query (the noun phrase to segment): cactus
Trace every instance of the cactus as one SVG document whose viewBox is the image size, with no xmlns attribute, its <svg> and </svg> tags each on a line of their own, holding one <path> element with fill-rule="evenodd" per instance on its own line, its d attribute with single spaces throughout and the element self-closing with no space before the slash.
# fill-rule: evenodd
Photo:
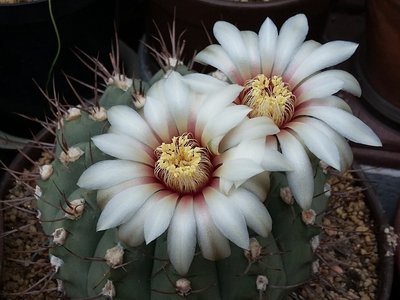
<svg viewBox="0 0 400 300">
<path fill-rule="evenodd" d="M 158 79 L 152 79 L 150 85 L 135 79 L 128 88 L 122 88 L 113 82 L 109 83 L 96 106 L 69 109 L 57 123 L 55 158 L 51 165 L 43 166 L 41 170 L 42 179 L 37 183 L 37 206 L 40 212 L 40 220 L 44 230 L 51 238 L 50 256 L 60 287 L 68 298 L 75 299 L 161 299 L 176 299 L 177 295 L 190 299 L 284 299 L 294 289 L 309 279 L 312 272 L 311 268 L 314 258 L 310 240 L 320 232 L 316 224 L 306 224 L 302 218 L 302 210 L 292 199 L 290 192 L 285 203 L 282 199 L 282 190 L 288 186 L 286 175 L 280 172 L 272 172 L 270 192 L 265 202 L 273 222 L 272 232 L 265 238 L 251 232 L 249 249 L 245 250 L 232 244 L 230 257 L 217 261 L 209 261 L 197 253 L 186 276 L 179 275 L 168 260 L 166 234 L 161 236 L 151 243 L 137 247 L 131 247 L 119 241 L 115 229 L 96 232 L 96 224 L 101 212 L 96 200 L 96 191 L 87 190 L 77 186 L 78 179 L 90 165 L 111 158 L 100 151 L 91 141 L 92 137 L 106 132 L 109 126 L 104 114 L 113 105 L 127 105 L 133 107 L 132 94 L 139 90 L 143 93 Z M 324 191 L 325 176 L 318 164 L 314 164 L 314 174 L 315 188 L 312 209 L 318 214 L 324 210 L 327 201 Z M 186 69 L 181 67 L 185 74 Z M 159 74 L 154 78 L 160 78 Z"/>
</svg>

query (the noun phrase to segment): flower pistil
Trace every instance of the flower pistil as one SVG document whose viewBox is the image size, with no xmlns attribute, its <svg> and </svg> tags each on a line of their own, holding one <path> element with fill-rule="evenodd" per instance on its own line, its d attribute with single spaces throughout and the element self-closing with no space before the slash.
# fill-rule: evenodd
<svg viewBox="0 0 400 300">
<path fill-rule="evenodd" d="M 184 134 L 177 137 L 173 137 L 171 143 L 163 143 L 155 149 L 155 153 L 157 158 L 154 171 L 155 176 L 170 188 L 180 193 L 195 193 L 206 184 L 208 183 L 212 169 L 212 165 L 209 152 L 206 148 L 200 147 L 198 141 L 191 136 L 191 134 Z"/>
<path fill-rule="evenodd" d="M 245 82 L 243 90 L 240 95 L 241 102 L 253 109 L 248 116 L 252 118 L 254 117 L 265 116 L 270 117 L 279 128 L 293 117 L 294 111 L 295 97 L 287 85 L 280 76 L 272 76 L 270 79 L 263 74 L 260 74 L 255 77 Z"/>
</svg>

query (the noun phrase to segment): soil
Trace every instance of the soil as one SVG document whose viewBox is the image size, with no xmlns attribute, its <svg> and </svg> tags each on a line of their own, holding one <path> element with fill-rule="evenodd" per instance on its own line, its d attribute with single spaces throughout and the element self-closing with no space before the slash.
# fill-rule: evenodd
<svg viewBox="0 0 400 300">
<path fill-rule="evenodd" d="M 331 175 L 329 181 L 330 187 L 330 209 L 324 215 L 322 221 L 323 230 L 318 241 L 314 240 L 316 260 L 313 266 L 314 274 L 309 282 L 290 295 L 290 299 L 375 299 L 378 283 L 377 269 L 378 265 L 378 253 L 374 222 L 371 218 L 370 212 L 364 201 L 363 187 L 354 179 L 351 171 L 341 175 Z M 32 195 L 34 190 L 34 182 L 31 170 L 19 174 L 19 178 L 7 197 L 2 200 L 4 217 L 4 232 L 1 236 L 4 240 L 4 258 L 2 274 L 2 296 L 6 299 L 59 299 L 62 295 L 58 288 L 57 282 L 53 277 L 54 273 L 48 259 L 48 237 L 44 235 L 37 221 L 37 213 Z M 45 153 L 39 163 L 48 163 L 52 160 L 50 153 Z"/>
</svg>

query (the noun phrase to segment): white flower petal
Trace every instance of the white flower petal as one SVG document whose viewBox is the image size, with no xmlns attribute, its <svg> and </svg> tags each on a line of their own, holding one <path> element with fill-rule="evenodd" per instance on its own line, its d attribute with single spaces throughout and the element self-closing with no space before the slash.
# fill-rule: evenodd
<svg viewBox="0 0 400 300">
<path fill-rule="evenodd" d="M 104 134 L 92 137 L 92 141 L 96 146 L 98 148 L 105 153 L 114 157 L 125 160 L 129 160 L 144 163 L 142 164 L 154 165 L 154 148 L 151 148 L 132 138 L 126 135 L 113 133 Z"/>
<path fill-rule="evenodd" d="M 275 57 L 272 74 L 276 75 L 281 76 L 288 65 L 296 50 L 298 49 L 305 39 L 308 32 L 308 24 L 306 16 L 303 14 L 298 14 L 285 21 L 280 30 L 277 41 Z"/>
<path fill-rule="evenodd" d="M 241 32 L 233 25 L 227 22 L 223 21 L 217 21 L 213 28 L 213 32 L 216 39 L 227 53 L 239 71 L 243 80 L 251 77 L 250 69 L 250 65 L 248 53 L 248 47 L 252 47 L 254 45 L 246 45 L 243 40 Z M 240 84 L 243 84 L 243 82 L 236 82 Z"/>
<path fill-rule="evenodd" d="M 118 239 L 132 247 L 137 247 L 144 243 L 144 226 L 145 220 L 151 218 L 152 214 L 153 205 L 160 199 L 164 198 L 170 194 L 171 194 L 171 191 L 162 190 L 155 193 L 147 199 L 145 203 L 141 207 L 127 222 L 121 225 L 118 229 Z"/>
<path fill-rule="evenodd" d="M 169 110 L 175 121 L 176 126 L 180 135 L 187 132 L 188 117 L 189 113 L 190 104 L 194 99 L 195 95 L 191 93 L 188 86 L 184 83 L 181 75 L 176 72 L 172 72 L 168 77 L 164 85 L 164 92 L 167 103 Z"/>
<path fill-rule="evenodd" d="M 264 171 L 265 171 L 258 163 L 253 160 L 249 159 L 234 159 L 232 160 L 225 160 L 219 168 L 215 170 L 213 176 L 222 177 L 234 182 L 246 180 Z"/>
<path fill-rule="evenodd" d="M 342 89 L 342 90 L 352 94 L 353 95 L 357 97 L 361 97 L 362 91 L 360 85 L 356 78 L 351 74 L 345 71 L 341 70 L 329 70 L 323 72 L 326 73 L 330 76 L 337 78 L 343 81 L 344 85 Z"/>
<path fill-rule="evenodd" d="M 144 235 L 146 244 L 148 244 L 155 239 L 161 235 L 168 227 L 175 210 L 176 203 L 179 196 L 176 192 L 163 198 L 156 200 L 158 201 L 154 204 L 151 216 L 145 220 L 144 227 Z"/>
<path fill-rule="evenodd" d="M 195 56 L 194 60 L 201 63 L 210 65 L 221 71 L 229 78 L 231 82 L 235 83 L 244 82 L 239 71 L 234 64 L 231 59 L 225 51 L 220 45 L 213 44 L 208 46 L 203 50 Z"/>
<path fill-rule="evenodd" d="M 231 199 L 227 197 L 221 193 L 217 190 L 211 187 L 207 187 L 203 190 L 203 194 L 213 220 L 215 224 L 222 233 L 226 237 L 238 246 L 245 249 L 248 249 L 249 243 L 249 238 L 244 217 L 236 207 L 230 204 Z"/>
<path fill-rule="evenodd" d="M 321 98 L 329 96 L 335 93 L 340 90 L 345 91 L 357 96 L 361 96 L 361 88 L 354 76 L 347 72 L 340 70 L 329 70 L 327 71 L 321 72 L 307 79 L 297 87 L 294 91 L 296 95 L 296 103 L 301 103 L 310 99 L 317 98 Z M 329 86 L 331 87 L 329 90 Z"/>
<path fill-rule="evenodd" d="M 357 118 L 351 114 L 347 112 L 337 108 L 324 106 L 313 107 L 309 107 L 301 108 L 295 114 L 299 116 L 302 115 L 311 116 L 321 120 L 326 123 L 340 134 L 345 137 L 357 143 L 373 146 L 381 146 L 382 144 L 379 138 L 367 125 Z"/>
<path fill-rule="evenodd" d="M 209 119 L 203 130 L 201 137 L 201 143 L 208 146 L 212 139 L 218 137 L 222 138 L 227 132 L 236 126 L 245 119 L 247 115 L 252 109 L 244 105 L 236 105 L 228 107 L 222 111 L 216 116 L 211 119 Z M 209 150 L 213 153 L 218 153 L 218 145 L 213 144 L 215 145 Z"/>
<path fill-rule="evenodd" d="M 123 160 L 107 160 L 105 161 L 101 161 L 91 166 L 83 172 L 78 181 L 77 185 L 83 188 L 94 190 L 97 189 L 104 189 L 135 178 L 141 177 L 152 176 L 154 173 L 154 168 L 135 162 Z"/>
<path fill-rule="evenodd" d="M 202 194 L 198 194 L 194 200 L 194 210 L 196 222 L 197 236 L 199 245 L 202 252 L 203 257 L 210 260 L 217 260 L 225 258 L 229 256 L 231 252 L 229 243 L 225 236 L 222 234 L 215 224 L 210 214 L 206 203 Z"/>
<path fill-rule="evenodd" d="M 294 91 L 296 95 L 296 105 L 298 105 L 305 101 L 316 98 L 321 98 L 330 96 L 342 89 L 344 85 L 343 81 L 337 78 L 333 78 L 329 76 L 325 76 L 325 71 L 309 78 L 302 83 L 301 83 L 299 87 Z"/>
<path fill-rule="evenodd" d="M 169 227 L 168 234 L 168 253 L 172 264 L 179 274 L 183 275 L 187 273 L 194 256 L 196 245 L 196 224 L 193 205 L 193 196 L 184 196 L 179 202 L 176 208 Z"/>
<path fill-rule="evenodd" d="M 286 131 L 282 131 L 277 135 L 281 148 L 281 150 L 286 159 L 290 162 L 293 168 L 293 171 L 286 172 L 288 183 L 294 197 L 296 201 L 303 210 L 306 210 L 310 208 L 312 201 L 314 189 L 314 184 L 312 167 L 308 156 L 300 142 L 291 134 Z"/>
<path fill-rule="evenodd" d="M 218 178 L 219 182 L 218 186 L 220 191 L 226 195 L 228 195 L 233 187 L 234 186 L 234 182 L 223 177 L 219 177 L 221 178 Z"/>
<path fill-rule="evenodd" d="M 315 128 L 317 128 L 327 136 L 331 141 L 335 143 L 336 147 L 339 152 L 340 162 L 340 171 L 346 170 L 351 166 L 353 159 L 353 153 L 351 148 L 345 138 L 341 136 L 324 122 L 314 118 L 304 117 L 300 118 L 297 118 L 298 121 L 309 124 Z"/>
<path fill-rule="evenodd" d="M 293 76 L 294 73 L 301 64 L 310 54 L 312 52 L 320 46 L 321 44 L 313 40 L 309 40 L 307 41 L 306 41 L 300 46 L 295 54 L 291 60 L 284 73 L 283 74 L 284 81 L 289 83 L 291 89 L 292 87 L 293 90 L 294 86 L 290 84 L 289 79 Z"/>
<path fill-rule="evenodd" d="M 268 135 L 279 133 L 279 129 L 272 120 L 271 118 L 265 117 L 255 117 L 257 118 L 246 119 L 236 127 L 226 134 L 224 138 L 221 143 L 220 147 L 221 153 L 228 149 L 235 146 L 244 141 L 252 139 L 256 139 L 264 137 Z"/>
<path fill-rule="evenodd" d="M 262 73 L 269 77 L 271 74 L 272 68 L 273 66 L 276 49 L 277 40 L 278 36 L 278 32 L 277 28 L 270 18 L 267 18 L 263 23 L 259 31 L 259 43 L 260 51 L 259 49 L 260 54 L 262 69 Z"/>
<path fill-rule="evenodd" d="M 242 86 L 232 84 L 218 90 L 218 91 L 205 96 L 208 97 L 201 104 L 197 111 L 196 115 L 197 119 L 195 133 L 196 137 L 200 137 L 207 123 L 208 122 L 220 114 L 226 107 L 231 106 L 233 102 L 242 90 Z"/>
<path fill-rule="evenodd" d="M 258 36 L 255 32 L 251 31 L 241 31 L 241 35 L 244 43 L 245 46 L 246 44 L 248 58 L 250 67 L 250 72 L 249 76 L 245 79 L 256 77 L 255 76 L 261 73 L 261 64 L 260 57 L 258 40 Z"/>
<path fill-rule="evenodd" d="M 305 59 L 303 61 L 293 74 L 291 78 L 288 78 L 291 84 L 291 86 L 295 86 L 307 77 L 312 74 L 321 70 L 337 64 L 342 62 L 348 59 L 355 51 L 358 45 L 354 43 L 345 41 L 333 41 L 322 45 L 316 49 Z"/>
<path fill-rule="evenodd" d="M 285 156 L 278 152 L 277 150 L 271 149 L 269 147 L 265 147 L 264 151 L 264 155 L 262 157 L 261 165 L 264 170 L 271 171 L 291 171 L 292 167 L 285 157 Z"/>
<path fill-rule="evenodd" d="M 272 221 L 271 217 L 266 208 L 260 200 L 253 194 L 244 189 L 241 188 L 236 190 L 230 195 L 229 200 L 240 210 L 244 217 L 248 226 L 252 229 L 258 234 L 264 237 L 268 235 L 272 228 Z"/>
<path fill-rule="evenodd" d="M 335 107 L 339 109 L 341 109 L 350 113 L 352 113 L 352 110 L 350 106 L 342 99 L 336 96 L 330 96 L 326 97 L 317 99 L 311 99 L 307 101 L 304 102 L 295 109 L 298 109 L 308 107 L 322 106 Z"/>
<path fill-rule="evenodd" d="M 216 92 L 220 89 L 227 86 L 229 84 L 228 83 L 220 80 L 212 76 L 206 74 L 196 73 L 191 73 L 184 76 L 183 75 L 183 80 L 187 83 L 192 90 L 198 93 L 211 93 Z"/>
<path fill-rule="evenodd" d="M 151 127 L 160 138 L 164 141 L 169 141 L 172 137 L 177 135 L 177 129 L 173 118 L 170 113 L 168 108 L 165 103 L 157 98 L 146 97 L 146 103 L 143 110 L 144 117 Z"/>
<path fill-rule="evenodd" d="M 107 117 L 112 127 L 120 133 L 122 133 L 134 138 L 147 145 L 153 148 L 158 146 L 159 142 L 156 138 L 152 132 L 150 128 L 143 118 L 134 110 L 126 106 L 119 105 L 111 107 L 107 112 Z"/>
<path fill-rule="evenodd" d="M 97 230 L 99 231 L 104 230 L 115 227 L 125 222 L 136 213 L 136 212 L 149 197 L 153 194 L 164 187 L 158 183 L 152 183 L 148 184 L 139 185 L 129 188 L 117 194 L 107 203 L 102 212 L 99 218 L 97 225 Z"/>
<path fill-rule="evenodd" d="M 323 133 L 316 127 L 310 125 L 306 122 L 298 122 L 294 121 L 287 124 L 286 126 L 290 128 L 297 133 L 298 137 L 302 140 L 309 150 L 321 160 L 338 170 L 340 169 L 340 160 L 339 153 L 337 149 L 335 144 Z"/>
<path fill-rule="evenodd" d="M 255 176 L 254 176 L 241 185 L 241 188 L 249 190 L 251 192 L 257 196 L 260 200 L 260 201 L 264 202 L 270 189 L 270 173 L 268 172 L 263 172 L 259 174 Z"/>
</svg>

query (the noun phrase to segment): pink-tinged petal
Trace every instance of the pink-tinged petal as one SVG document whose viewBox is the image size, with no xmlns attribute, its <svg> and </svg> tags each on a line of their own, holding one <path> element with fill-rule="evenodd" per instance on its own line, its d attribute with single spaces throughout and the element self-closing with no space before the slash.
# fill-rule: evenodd
<svg viewBox="0 0 400 300">
<path fill-rule="evenodd" d="M 206 203 L 202 194 L 198 194 L 194 200 L 194 210 L 196 223 L 197 235 L 198 240 L 200 248 L 202 252 L 203 257 L 210 260 L 217 260 L 225 258 L 229 256 L 231 252 L 229 242 L 226 238 L 217 227 L 214 222 L 210 214 Z"/>
<path fill-rule="evenodd" d="M 218 144 L 210 145 L 211 140 L 218 137 L 220 141 L 224 135 L 230 130 L 236 126 L 245 119 L 247 115 L 252 109 L 244 105 L 235 105 L 226 108 L 217 115 L 212 118 L 208 120 L 203 130 L 201 137 L 201 141 L 202 145 L 207 145 L 212 153 L 218 154 Z"/>
<path fill-rule="evenodd" d="M 301 64 L 314 50 L 318 48 L 321 44 L 313 40 L 308 40 L 303 43 L 298 49 L 293 57 L 290 62 L 283 74 L 283 77 L 284 81 L 289 83 L 290 88 L 292 88 L 296 87 L 292 85 L 289 80 L 293 75 L 294 73 Z"/>
<path fill-rule="evenodd" d="M 260 200 L 255 195 L 244 189 L 240 188 L 232 192 L 229 198 L 236 207 L 240 210 L 243 215 L 248 226 L 252 229 L 258 234 L 266 238 L 272 228 L 272 221 L 271 217 L 266 208 Z"/>
<path fill-rule="evenodd" d="M 183 79 L 188 86 L 194 91 L 198 93 L 204 93 L 208 94 L 211 93 L 216 92 L 222 88 L 227 87 L 228 83 L 207 74 L 195 73 L 191 73 L 184 76 L 183 75 Z"/>
<path fill-rule="evenodd" d="M 270 173 L 268 172 L 264 172 L 254 176 L 241 185 L 241 188 L 245 189 L 251 192 L 258 197 L 261 202 L 264 202 L 270 189 Z"/>
<path fill-rule="evenodd" d="M 236 83 L 242 83 L 243 79 L 241 76 L 240 72 L 237 68 L 234 63 L 225 51 L 220 45 L 213 44 L 208 46 L 203 50 L 196 55 L 194 59 L 197 62 L 210 65 L 221 71 L 229 78 L 231 82 Z"/>
<path fill-rule="evenodd" d="M 157 200 L 153 207 L 154 209 L 152 210 L 151 217 L 150 216 L 145 220 L 144 227 L 144 233 L 146 244 L 148 244 L 160 236 L 163 232 L 167 230 L 175 210 L 177 200 L 179 196 L 176 192 L 163 198 Z"/>
<path fill-rule="evenodd" d="M 248 48 L 253 46 L 245 44 L 242 38 L 241 32 L 233 25 L 227 22 L 223 21 L 217 21 L 213 28 L 213 32 L 216 39 L 222 47 L 226 52 L 239 71 L 241 76 L 244 80 L 249 79 L 251 75 L 250 72 L 250 65 L 248 53 Z M 244 82 L 236 82 L 241 84 Z"/>
<path fill-rule="evenodd" d="M 102 151 L 107 154 L 120 159 L 133 161 L 143 163 L 143 164 L 154 165 L 154 148 L 151 148 L 135 139 L 123 134 L 108 133 L 92 137 L 93 144 Z"/>
<path fill-rule="evenodd" d="M 231 181 L 236 182 L 244 181 L 252 177 L 265 171 L 258 163 L 253 160 L 249 159 L 234 159 L 232 160 L 228 160 L 223 163 L 219 168 L 214 171 L 213 176 L 221 177 Z"/>
<path fill-rule="evenodd" d="M 230 203 L 231 199 L 212 187 L 206 187 L 203 191 L 204 198 L 207 204 L 207 206 L 214 222 L 217 227 L 222 233 L 226 237 L 238 246 L 245 249 L 248 249 L 249 243 L 249 238 L 247 229 L 245 219 L 243 215 L 235 206 Z"/>
<path fill-rule="evenodd" d="M 179 202 L 176 208 L 169 227 L 168 234 L 168 254 L 172 264 L 179 274 L 183 275 L 187 273 L 188 271 L 194 256 L 196 245 L 196 224 L 193 205 L 193 196 L 184 196 Z"/>
<path fill-rule="evenodd" d="M 156 134 L 160 137 L 162 141 L 169 141 L 174 136 L 178 135 L 177 129 L 175 123 L 175 121 L 171 115 L 168 108 L 164 102 L 156 98 L 147 97 L 145 106 L 143 107 L 143 111 L 144 117 Z"/>
<path fill-rule="evenodd" d="M 277 136 L 280 144 L 282 153 L 293 167 L 293 170 L 286 173 L 289 186 L 296 201 L 303 210 L 306 210 L 310 208 L 312 202 L 314 187 L 313 173 L 311 163 L 307 154 L 302 144 L 291 134 L 287 131 L 281 131 Z"/>
<path fill-rule="evenodd" d="M 314 118 L 304 117 L 296 119 L 300 122 L 307 123 L 315 128 L 317 128 L 327 136 L 331 141 L 335 143 L 336 147 L 339 152 L 340 162 L 340 171 L 344 171 L 348 169 L 351 165 L 353 161 L 353 152 L 346 139 L 341 136 L 322 121 Z"/>
<path fill-rule="evenodd" d="M 291 84 L 291 86 L 295 86 L 303 80 L 314 73 L 347 60 L 355 51 L 358 45 L 354 43 L 350 42 L 342 41 L 333 41 L 322 45 L 318 48 L 313 51 L 301 64 L 296 70 L 292 76 L 292 77 L 288 79 Z"/>
<path fill-rule="evenodd" d="M 97 230 L 99 231 L 104 230 L 115 227 L 125 222 L 137 212 L 137 211 L 150 196 L 164 187 L 161 184 L 155 183 L 150 184 L 138 185 L 127 189 L 117 194 L 107 203 L 102 212 L 99 218 L 97 225 Z"/>
<path fill-rule="evenodd" d="M 303 14 L 298 14 L 285 21 L 280 30 L 277 41 L 276 50 L 272 74 L 275 75 L 281 76 L 285 70 L 292 58 L 296 51 L 304 41 L 308 32 L 308 24 L 306 16 Z"/>
<path fill-rule="evenodd" d="M 329 76 L 325 76 L 325 71 L 309 78 L 302 83 L 300 85 L 294 92 L 296 96 L 296 105 L 298 105 L 305 101 L 312 99 L 319 98 L 327 97 L 332 95 L 342 89 L 344 85 L 343 81 L 336 78 L 329 78 Z"/>
<path fill-rule="evenodd" d="M 126 106 L 114 106 L 110 108 L 107 112 L 107 117 L 112 127 L 113 127 L 118 131 L 116 132 L 122 133 L 134 138 L 147 145 L 153 148 L 159 145 L 159 142 L 154 135 L 152 131 L 148 125 L 142 117 L 134 110 Z"/>
<path fill-rule="evenodd" d="M 275 54 L 278 35 L 278 31 L 276 26 L 269 17 L 263 23 L 259 31 L 259 42 L 261 63 L 262 69 L 262 73 L 269 77 L 270 77 L 274 61 Z"/>
<path fill-rule="evenodd" d="M 100 189 L 105 189 L 129 180 L 140 177 L 148 177 L 154 175 L 154 168 L 139 163 L 123 160 L 108 160 L 104 161 L 101 161 L 91 166 L 83 172 L 76 184 L 80 187 L 93 190 Z"/>
<path fill-rule="evenodd" d="M 378 136 L 364 123 L 359 119 L 347 112 L 337 108 L 324 106 L 313 107 L 308 107 L 302 108 L 296 111 L 296 115 L 299 116 L 303 115 L 307 116 L 311 116 L 321 120 L 326 123 L 340 134 L 346 138 L 354 142 L 367 145 L 374 146 L 383 146 Z"/>
<path fill-rule="evenodd" d="M 202 103 L 198 110 L 196 115 L 197 119 L 195 132 L 197 137 L 201 137 L 201 135 L 204 130 L 204 128 L 209 121 L 221 114 L 226 107 L 231 106 L 233 102 L 242 90 L 242 87 L 238 85 L 233 84 L 222 88 L 215 92 L 209 95 L 206 95 L 206 99 Z"/>
<path fill-rule="evenodd" d="M 261 64 L 260 57 L 258 40 L 258 36 L 255 32 L 251 31 L 241 31 L 241 35 L 244 43 L 246 45 L 248 58 L 250 66 L 250 78 L 252 78 L 261 73 Z"/>
<path fill-rule="evenodd" d="M 324 133 L 320 131 L 318 127 L 311 126 L 306 122 L 298 122 L 294 121 L 287 124 L 287 127 L 291 128 L 304 143 L 311 152 L 321 160 L 338 170 L 340 169 L 340 160 L 339 153 L 334 142 L 327 137 Z"/>
<path fill-rule="evenodd" d="M 165 95 L 166 101 L 169 108 L 169 111 L 175 121 L 176 126 L 180 135 L 187 132 L 187 125 L 188 121 L 190 104 L 191 104 L 195 97 L 195 95 L 190 92 L 189 88 L 183 81 L 182 77 L 179 73 L 175 72 L 171 72 L 165 82 L 163 91 Z"/>
<path fill-rule="evenodd" d="M 146 201 L 138 211 L 136 214 L 125 223 L 121 225 L 118 229 L 118 239 L 132 247 L 137 247 L 144 243 L 144 226 L 145 220 L 151 217 L 152 213 L 153 205 L 160 199 L 164 198 L 172 192 L 164 190 L 162 190 L 155 193 L 148 199 Z"/>
<path fill-rule="evenodd" d="M 230 148 L 235 146 L 244 141 L 252 139 L 258 139 L 269 135 L 278 133 L 279 129 L 272 120 L 271 118 L 265 117 L 255 117 L 257 118 L 246 119 L 236 127 L 226 134 L 224 138 L 221 142 L 220 151 L 223 152 Z"/>
<path fill-rule="evenodd" d="M 309 107 L 322 106 L 335 107 L 339 109 L 341 109 L 350 113 L 352 113 L 352 110 L 350 106 L 342 99 L 336 96 L 330 96 L 320 99 L 312 99 L 304 102 L 295 109 L 299 109 Z"/>
</svg>

